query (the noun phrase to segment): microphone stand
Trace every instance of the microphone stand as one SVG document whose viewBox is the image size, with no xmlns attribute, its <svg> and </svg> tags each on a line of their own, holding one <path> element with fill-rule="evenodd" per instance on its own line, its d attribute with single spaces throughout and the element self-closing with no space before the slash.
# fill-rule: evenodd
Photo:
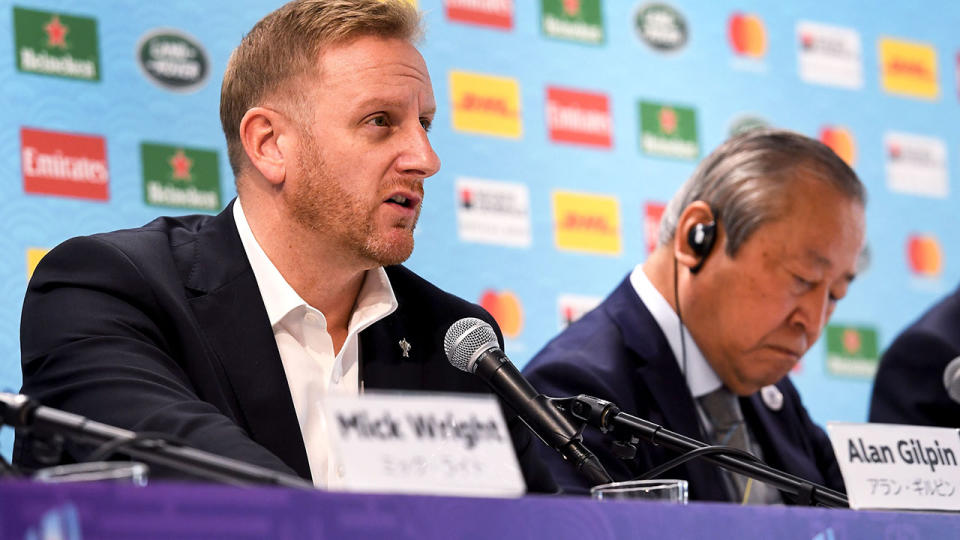
<svg viewBox="0 0 960 540">
<path fill-rule="evenodd" d="M 695 439 L 665 429 L 659 425 L 622 412 L 614 403 L 582 394 L 576 397 L 562 398 L 551 398 L 551 403 L 560 410 L 606 433 L 626 434 L 681 453 L 697 452 L 702 459 L 726 469 L 769 484 L 784 492 L 796 496 L 798 504 L 840 508 L 849 508 L 849 502 L 844 494 L 773 468 L 757 460 L 744 459 L 732 448 L 729 453 L 709 454 L 700 449 L 715 448 Z"/>
<path fill-rule="evenodd" d="M 17 429 L 24 429 L 48 436 L 64 436 L 77 443 L 96 445 L 114 445 L 121 448 L 124 454 L 149 464 L 166 467 L 206 480 L 238 486 L 263 485 L 272 485 L 305 489 L 313 489 L 313 485 L 298 477 L 188 447 L 170 445 L 164 441 L 146 439 L 135 432 L 92 421 L 82 416 L 43 406 L 26 396 L 0 392 L 0 421 Z M 136 445 L 150 441 L 150 447 Z"/>
</svg>

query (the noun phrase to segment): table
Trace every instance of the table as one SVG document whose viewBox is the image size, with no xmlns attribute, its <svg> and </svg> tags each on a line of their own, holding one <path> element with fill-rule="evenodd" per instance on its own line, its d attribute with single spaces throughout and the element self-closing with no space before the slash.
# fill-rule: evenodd
<svg viewBox="0 0 960 540">
<path fill-rule="evenodd" d="M 560 539 L 681 538 L 737 539 L 756 538 L 819 540 L 880 539 L 894 540 L 960 538 L 960 514 L 876 512 L 789 507 L 743 507 L 726 504 L 694 503 L 684 506 L 647 502 L 598 502 L 583 498 L 556 496 L 530 496 L 518 499 L 495 499 L 339 493 L 275 488 L 237 488 L 211 485 L 156 484 L 143 488 L 118 484 L 73 484 L 47 485 L 18 481 L 0 482 L 0 538 L 84 540 L 103 538 L 261 538 L 294 539 L 312 538 L 481 539 L 543 538 Z"/>
</svg>

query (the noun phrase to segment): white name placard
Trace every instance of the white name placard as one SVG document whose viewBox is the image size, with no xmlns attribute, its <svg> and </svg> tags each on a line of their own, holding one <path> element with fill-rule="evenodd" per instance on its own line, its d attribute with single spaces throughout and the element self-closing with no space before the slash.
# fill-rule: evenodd
<svg viewBox="0 0 960 540">
<path fill-rule="evenodd" d="M 518 497 L 526 492 L 510 436 L 497 401 L 489 395 L 401 393 L 382 393 L 368 392 L 359 396 L 329 395 L 323 403 L 327 421 L 331 455 L 340 476 L 337 488 L 350 491 L 475 496 Z"/>
<path fill-rule="evenodd" d="M 960 430 L 955 429 L 885 424 L 865 424 L 833 422 L 827 424 L 827 430 L 843 475 L 851 508 L 935 510 L 960 510 Z"/>
</svg>

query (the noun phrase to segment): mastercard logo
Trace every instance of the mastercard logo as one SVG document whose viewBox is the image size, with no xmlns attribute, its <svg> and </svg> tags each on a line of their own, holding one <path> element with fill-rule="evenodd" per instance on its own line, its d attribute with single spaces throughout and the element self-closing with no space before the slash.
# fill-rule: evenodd
<svg viewBox="0 0 960 540">
<path fill-rule="evenodd" d="M 738 13 L 734 13 L 729 20 L 728 31 L 730 42 L 735 52 L 739 55 L 755 58 L 760 58 L 765 54 L 767 46 L 766 33 L 763 22 L 756 15 Z"/>
<path fill-rule="evenodd" d="M 515 338 L 521 333 L 523 325 L 523 316 L 522 307 L 516 295 L 509 291 L 497 291 L 489 289 L 482 294 L 479 304 L 493 316 L 506 337 Z"/>
<path fill-rule="evenodd" d="M 854 138 L 848 129 L 838 126 L 824 126 L 820 131 L 819 137 L 821 142 L 830 148 L 851 167 L 855 167 L 856 157 L 856 147 Z"/>
<path fill-rule="evenodd" d="M 908 240 L 906 250 L 908 263 L 912 272 L 922 276 L 931 277 L 939 275 L 942 271 L 943 259 L 942 251 L 938 241 L 934 237 L 925 235 L 911 235 Z"/>
</svg>

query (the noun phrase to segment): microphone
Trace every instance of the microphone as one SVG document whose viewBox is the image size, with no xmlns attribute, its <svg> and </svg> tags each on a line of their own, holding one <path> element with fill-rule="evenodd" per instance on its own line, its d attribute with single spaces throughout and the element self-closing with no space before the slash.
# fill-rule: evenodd
<svg viewBox="0 0 960 540">
<path fill-rule="evenodd" d="M 500 348 L 493 328 L 483 320 L 475 318 L 463 318 L 451 325 L 445 335 L 444 349 L 449 362 L 458 369 L 479 376 L 512 408 L 516 411 L 521 420 L 546 444 L 557 451 L 594 485 L 609 483 L 613 481 L 594 455 L 583 446 L 580 432 L 567 417 L 549 403 L 548 398 L 535 390 L 516 368 Z"/>
<path fill-rule="evenodd" d="M 949 363 L 945 369 L 943 377 L 945 388 L 948 394 L 955 402 L 960 403 L 960 355 Z"/>
</svg>

